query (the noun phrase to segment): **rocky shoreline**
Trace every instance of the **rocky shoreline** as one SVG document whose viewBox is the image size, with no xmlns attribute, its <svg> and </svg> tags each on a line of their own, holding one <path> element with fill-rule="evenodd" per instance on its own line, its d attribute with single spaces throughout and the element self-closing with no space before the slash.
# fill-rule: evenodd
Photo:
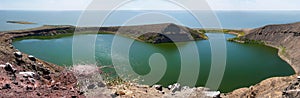
<svg viewBox="0 0 300 98">
<path fill-rule="evenodd" d="M 0 71 L 2 80 L 0 80 L 1 92 L 0 96 L 5 96 L 9 97 L 15 95 L 34 97 L 85 97 L 85 95 L 76 84 L 78 82 L 76 76 L 73 72 L 61 67 L 38 59 L 32 60 L 32 56 L 22 53 L 20 58 L 19 51 L 12 46 L 13 39 L 31 36 L 52 36 L 71 33 L 75 31 L 79 31 L 82 32 L 87 31 L 91 32 L 95 31 L 99 32 L 109 32 L 113 34 L 121 27 L 109 27 L 100 29 L 95 27 L 84 27 L 76 28 L 72 26 L 43 26 L 43 27 L 25 30 L 20 30 L 4 32 L 0 32 L 0 65 L 5 67 Z M 193 88 L 181 87 L 187 89 L 178 90 L 178 92 L 172 92 L 171 88 L 162 88 L 165 90 L 160 90 L 161 86 L 143 86 L 136 84 L 124 84 L 103 90 L 108 90 L 107 94 L 97 95 L 100 96 L 109 97 L 121 95 L 124 97 L 141 97 L 145 96 L 152 97 L 178 97 L 182 96 L 197 97 L 211 97 L 213 96 L 206 96 L 206 92 L 215 92 L 205 88 Z M 217 95 L 213 97 L 227 97 L 229 98 L 236 97 L 283 97 L 283 94 L 288 95 L 290 94 L 285 92 L 291 91 L 293 90 L 284 90 L 294 84 L 298 84 L 294 81 L 297 79 L 297 75 L 292 75 L 294 76 L 269 78 L 249 88 L 244 88 L 238 89 L 230 93 Z M 172 34 L 167 32 L 171 28 L 176 27 L 180 28 L 175 34 L 182 35 L 181 31 L 188 32 L 194 32 L 193 37 L 197 39 L 205 39 L 206 36 L 194 34 L 199 33 L 191 29 L 184 29 L 173 24 L 166 24 L 155 27 L 161 29 L 163 28 L 166 32 L 158 30 L 156 32 Z M 266 40 L 269 45 L 279 49 L 279 56 L 291 64 L 298 74 L 298 65 L 294 61 L 293 57 L 287 56 L 280 53 L 282 50 L 276 43 L 275 45 Z M 165 36 L 155 35 L 158 39 L 152 40 L 153 37 L 145 34 L 140 41 L 155 43 L 170 42 Z M 255 37 L 256 35 L 262 35 L 260 29 L 254 29 L 246 33 L 245 36 L 238 36 L 247 39 L 263 41 L 260 37 Z M 29 77 L 24 78 L 24 76 L 20 75 L 20 72 L 32 72 L 38 75 L 35 77 Z M 128 28 L 123 28 L 124 31 L 128 31 L 128 29 L 137 29 L 142 27 L 130 27 Z M 10 66 L 16 71 L 5 70 L 6 66 Z M 177 40 L 180 41 L 190 41 L 192 37 L 187 37 L 187 40 Z M 134 30 L 131 32 L 142 32 L 138 30 Z M 131 35 L 123 34 L 125 36 L 132 37 Z M 235 32 L 230 32 L 233 34 L 240 34 Z M 29 81 L 33 79 L 35 80 L 35 82 Z M 288 54 L 290 48 L 287 48 Z M 188 94 L 195 94 L 193 95 L 186 95 Z M 10 93 L 3 93 L 8 92 Z"/>
</svg>

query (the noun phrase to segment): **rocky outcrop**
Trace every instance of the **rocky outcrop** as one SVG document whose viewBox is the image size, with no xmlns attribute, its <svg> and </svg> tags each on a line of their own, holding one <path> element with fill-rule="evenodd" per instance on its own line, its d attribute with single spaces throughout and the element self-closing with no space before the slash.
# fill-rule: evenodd
<svg viewBox="0 0 300 98">
<path fill-rule="evenodd" d="M 10 53 L 9 51 L 13 51 L 12 49 L 4 50 L 0 48 L 0 51 L 8 54 L 4 56 L 2 55 L 5 59 L 1 59 L 0 64 L 2 68 L 0 68 L 0 96 L 3 97 L 14 97 L 18 96 L 29 97 L 85 97 L 81 93 L 76 87 L 77 80 L 75 76 L 71 73 L 69 71 L 65 70 L 61 67 L 42 61 L 32 57 L 29 58 L 26 54 L 20 54 L 21 52 Z"/>
<path fill-rule="evenodd" d="M 76 87 L 77 80 L 73 73 L 64 69 L 65 68 L 43 61 L 38 59 L 31 55 L 28 55 L 19 51 L 12 46 L 12 40 L 15 38 L 27 36 L 43 36 L 54 34 L 65 33 L 58 30 L 68 30 L 71 28 L 68 26 L 54 27 L 50 27 L 46 26 L 48 27 L 43 27 L 34 29 L 18 31 L 13 31 L 0 34 L 0 64 L 3 68 L 0 68 L 0 96 L 9 98 L 10 97 L 22 96 L 23 97 L 34 97 L 32 98 L 41 97 L 81 97 L 79 98 L 85 97 Z"/>
<path fill-rule="evenodd" d="M 290 85 L 295 81 L 297 80 L 297 76 L 295 75 L 291 76 L 285 77 L 276 77 L 267 79 L 259 83 L 248 88 L 242 88 L 235 90 L 232 92 L 226 94 L 222 94 L 221 97 L 226 98 L 282 98 L 284 93 L 283 91 Z"/>
<path fill-rule="evenodd" d="M 298 76 L 296 81 L 295 81 L 289 85 L 285 90 L 284 88 L 283 94 L 283 98 L 299 98 L 300 96 L 300 77 Z"/>
</svg>

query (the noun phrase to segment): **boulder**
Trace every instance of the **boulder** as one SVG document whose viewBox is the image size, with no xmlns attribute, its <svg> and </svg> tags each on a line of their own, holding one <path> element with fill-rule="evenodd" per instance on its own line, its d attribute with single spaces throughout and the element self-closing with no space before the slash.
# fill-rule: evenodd
<svg viewBox="0 0 300 98">
<path fill-rule="evenodd" d="M 187 86 L 183 86 L 182 88 L 181 86 L 181 90 L 184 90 L 189 89 L 191 88 Z"/>
<path fill-rule="evenodd" d="M 32 61 L 36 61 L 36 59 L 33 55 L 29 55 L 28 58 Z"/>
<path fill-rule="evenodd" d="M 25 77 L 29 77 L 33 78 L 35 75 L 35 73 L 33 72 L 19 72 L 19 74 L 23 75 Z"/>
<path fill-rule="evenodd" d="M 11 88 L 10 84 L 6 84 L 1 88 L 4 89 L 11 89 Z"/>
<path fill-rule="evenodd" d="M 161 85 L 154 85 L 151 87 L 153 87 L 157 90 L 162 91 L 163 90 L 163 86 Z"/>
<path fill-rule="evenodd" d="M 203 92 L 205 95 L 206 96 L 214 98 L 220 98 L 220 96 L 221 92 L 219 91 L 205 91 Z"/>
<path fill-rule="evenodd" d="M 92 85 L 88 85 L 87 88 L 88 89 L 92 89 L 96 88 L 96 85 L 94 84 L 90 84 Z"/>
<path fill-rule="evenodd" d="M 170 90 L 173 86 L 174 85 L 169 85 L 167 88 Z"/>
<path fill-rule="evenodd" d="M 119 96 L 127 94 L 123 91 L 117 91 L 116 90 L 115 95 Z"/>
<path fill-rule="evenodd" d="M 15 73 L 16 69 L 13 68 L 12 64 L 8 63 L 6 63 L 4 68 L 5 70 L 10 72 Z"/>
<path fill-rule="evenodd" d="M 21 58 L 22 57 L 22 53 L 20 52 L 14 52 L 14 54 L 17 58 Z"/>
<path fill-rule="evenodd" d="M 28 78 L 28 79 L 31 83 L 35 83 L 36 80 L 33 78 Z"/>
<path fill-rule="evenodd" d="M 175 93 L 177 91 L 181 91 L 181 85 L 178 83 L 173 84 L 175 85 L 170 86 L 171 88 L 169 89 L 173 92 L 171 93 Z"/>
</svg>

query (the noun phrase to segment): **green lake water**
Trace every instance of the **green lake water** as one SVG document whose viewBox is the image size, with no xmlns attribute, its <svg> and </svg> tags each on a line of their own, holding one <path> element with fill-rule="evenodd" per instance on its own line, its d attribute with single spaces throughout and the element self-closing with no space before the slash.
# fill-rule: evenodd
<svg viewBox="0 0 300 98">
<path fill-rule="evenodd" d="M 267 78 L 277 76 L 285 76 L 294 74 L 293 69 L 286 62 L 279 58 L 277 54 L 277 50 L 273 48 L 262 45 L 254 44 L 242 44 L 231 42 L 226 41 L 227 49 L 226 69 L 224 75 L 222 82 L 219 88 L 220 92 L 229 92 L 233 90 L 238 88 L 250 86 L 255 84 Z M 149 61 L 148 61 L 150 56 L 155 53 L 161 53 L 165 57 L 167 64 L 167 68 L 166 72 L 162 78 L 158 83 L 166 86 L 175 83 L 178 79 L 180 72 L 181 67 L 180 54 L 178 49 L 175 44 L 170 43 L 166 44 L 152 44 L 135 41 L 132 45 L 129 52 L 130 52 L 129 58 L 125 58 L 121 56 L 119 58 L 125 59 L 129 59 L 131 65 L 137 74 L 144 75 L 150 72 Z M 13 44 L 16 48 L 25 53 L 33 55 L 43 60 L 60 65 L 64 66 L 64 65 L 68 66 L 72 65 L 72 43 L 73 37 L 65 37 L 63 38 L 46 40 L 36 39 L 28 39 L 14 42 Z M 97 34 L 95 56 L 98 63 L 102 66 L 112 66 L 111 54 L 111 50 L 112 42 L 114 37 L 119 37 L 125 40 L 133 40 L 131 39 L 122 37 L 114 35 L 106 34 Z M 208 40 L 199 40 L 201 41 L 196 41 L 196 43 L 200 57 L 200 72 L 198 77 L 197 86 L 204 86 L 207 80 L 210 69 L 211 63 L 211 51 L 210 44 Z M 184 42 L 178 47 L 187 47 L 192 42 Z M 234 35 L 225 34 L 225 38 L 230 38 L 234 37 Z M 78 37 L 94 36 L 92 35 L 75 35 Z M 218 33 L 208 33 L 208 35 L 213 35 Z M 191 65 L 194 66 L 199 66 L 199 65 Z M 192 63 L 194 61 L 188 61 Z"/>
</svg>

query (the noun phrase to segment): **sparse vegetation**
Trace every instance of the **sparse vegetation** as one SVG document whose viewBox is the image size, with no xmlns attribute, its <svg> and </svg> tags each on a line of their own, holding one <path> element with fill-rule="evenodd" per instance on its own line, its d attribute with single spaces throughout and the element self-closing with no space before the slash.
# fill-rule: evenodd
<svg viewBox="0 0 300 98">
<path fill-rule="evenodd" d="M 283 55 L 287 54 L 286 53 L 286 47 L 282 46 L 279 47 L 280 52 L 279 53 Z"/>
<path fill-rule="evenodd" d="M 244 43 L 244 41 L 242 42 L 241 38 L 237 37 L 233 38 L 230 38 L 226 40 L 228 41 L 235 42 L 239 42 Z"/>
<path fill-rule="evenodd" d="M 245 39 L 244 42 L 246 44 L 264 44 L 262 45 L 266 44 L 262 41 L 258 40 L 253 40 Z"/>
<path fill-rule="evenodd" d="M 113 86 L 122 84 L 126 83 L 124 80 L 117 76 L 118 77 L 114 77 L 104 76 L 107 78 L 104 80 L 107 86 Z"/>
<path fill-rule="evenodd" d="M 206 33 L 200 30 L 191 30 L 191 35 L 196 39 L 197 39 L 197 35 L 195 34 L 199 34 L 200 38 L 202 38 L 206 40 L 209 38 L 204 34 Z"/>
<path fill-rule="evenodd" d="M 229 41 L 236 42 L 246 44 L 260 44 L 264 45 L 265 43 L 263 41 L 257 40 L 243 39 L 240 38 L 242 37 L 234 37 L 236 38 L 231 38 L 227 40 Z"/>
</svg>

